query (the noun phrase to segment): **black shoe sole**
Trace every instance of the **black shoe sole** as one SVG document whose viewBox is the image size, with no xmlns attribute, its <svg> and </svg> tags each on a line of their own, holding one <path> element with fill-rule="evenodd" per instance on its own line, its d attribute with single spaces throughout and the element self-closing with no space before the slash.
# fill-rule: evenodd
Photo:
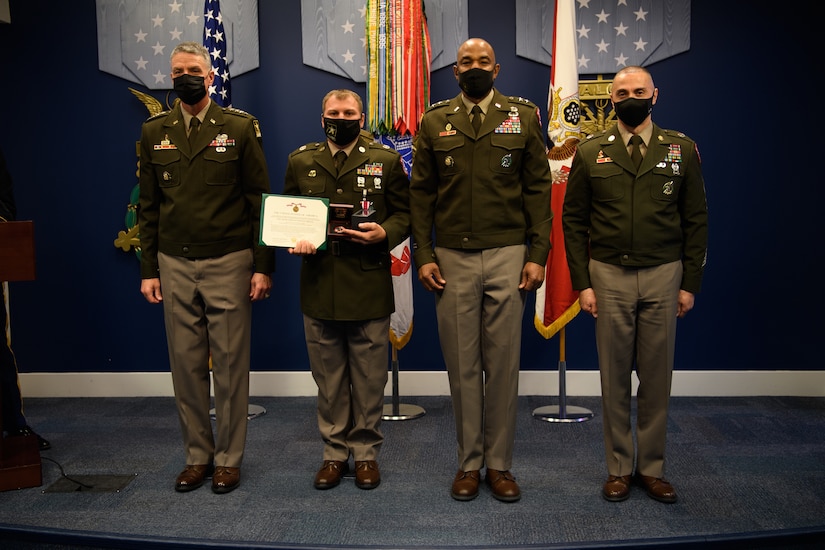
<svg viewBox="0 0 825 550">
<path fill-rule="evenodd" d="M 647 493 L 647 496 L 652 499 L 662 503 L 668 504 L 672 504 L 677 502 L 678 498 L 677 497 L 669 498 L 664 498 L 658 497 L 650 493 Z"/>
<path fill-rule="evenodd" d="M 175 490 L 177 492 L 183 493 L 192 491 L 201 487 L 205 483 L 201 482 L 200 484 L 194 485 L 177 485 L 176 483 Z"/>
<path fill-rule="evenodd" d="M 380 484 L 380 480 L 374 483 L 358 483 L 356 480 L 356 485 L 359 489 L 366 490 L 370 490 L 375 488 L 379 486 Z"/>
<path fill-rule="evenodd" d="M 225 494 L 233 491 L 239 487 L 240 483 L 230 486 L 212 486 L 213 493 L 218 494 Z"/>
<path fill-rule="evenodd" d="M 516 502 L 520 500 L 521 496 L 522 495 L 514 496 L 501 496 L 497 495 L 494 493 L 492 493 L 492 496 L 497 500 L 501 502 L 510 503 Z"/>
</svg>

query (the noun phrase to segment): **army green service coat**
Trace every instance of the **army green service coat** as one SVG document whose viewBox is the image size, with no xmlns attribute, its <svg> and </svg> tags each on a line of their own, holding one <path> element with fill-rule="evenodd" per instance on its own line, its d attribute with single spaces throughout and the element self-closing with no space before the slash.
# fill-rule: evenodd
<svg viewBox="0 0 825 550">
<path fill-rule="evenodd" d="M 301 147 L 289 155 L 283 194 L 327 198 L 331 203 L 352 204 L 357 211 L 365 188 L 377 214 L 376 220 L 387 233 L 387 241 L 371 245 L 354 244 L 350 241 L 341 242 L 338 248 L 340 255 L 334 255 L 331 243 L 314 255 L 303 256 L 300 287 L 301 307 L 304 314 L 320 320 L 362 321 L 386 317 L 393 313 L 394 305 L 390 250 L 403 241 L 409 234 L 409 180 L 403 169 L 400 154 L 387 146 L 360 137 L 338 176 L 326 142 L 311 143 Z"/>
<path fill-rule="evenodd" d="M 523 98 L 505 96 L 496 90 L 477 138 L 460 95 L 433 105 L 423 116 L 415 145 L 411 182 L 412 226 L 416 249 L 414 256 L 417 267 L 435 261 L 434 246 L 458 249 L 477 250 L 524 244 L 528 245 L 527 260 L 544 266 L 550 249 L 549 235 L 552 219 L 550 203 L 552 180 L 536 105 Z"/>
<path fill-rule="evenodd" d="M 268 173 L 257 120 L 247 113 L 211 102 L 192 151 L 188 141 L 184 120 L 179 106 L 150 118 L 143 125 L 140 149 L 140 195 L 139 228 L 141 247 L 141 278 L 158 278 L 157 255 L 159 251 L 170 255 L 191 258 L 216 257 L 248 248 L 253 249 L 256 272 L 268 274 L 275 270 L 274 250 L 258 245 L 262 195 L 270 192 Z"/>
<path fill-rule="evenodd" d="M 683 265 L 681 289 L 694 293 L 699 293 L 705 265 L 708 234 L 708 216 L 704 183 L 698 151 L 695 143 L 682 133 L 663 129 L 654 124 L 647 150 L 637 175 L 617 126 L 593 135 L 579 144 L 571 168 L 566 191 L 562 217 L 567 258 L 574 289 L 580 290 L 591 287 L 588 267 L 590 258 L 609 264 L 630 267 L 650 267 L 681 260 Z"/>
</svg>

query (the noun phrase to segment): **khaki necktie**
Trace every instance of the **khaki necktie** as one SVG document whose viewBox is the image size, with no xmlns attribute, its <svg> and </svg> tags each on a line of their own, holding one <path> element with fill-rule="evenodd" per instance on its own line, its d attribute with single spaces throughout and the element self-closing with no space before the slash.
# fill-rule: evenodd
<svg viewBox="0 0 825 550">
<path fill-rule="evenodd" d="M 200 123 L 201 125 L 200 121 L 197 117 L 193 116 L 190 122 L 190 129 L 188 138 L 191 147 L 197 139 Z"/>
<path fill-rule="evenodd" d="M 629 142 L 632 147 L 631 154 L 631 159 L 637 171 L 641 164 L 643 157 L 641 150 L 641 146 L 643 142 L 642 138 L 638 135 L 633 135 Z"/>
<path fill-rule="evenodd" d="M 482 110 L 478 105 L 474 105 L 471 111 L 472 116 L 473 115 L 471 123 L 476 135 L 478 135 L 480 127 L 482 123 Z"/>
<path fill-rule="evenodd" d="M 333 157 L 334 165 L 336 172 L 340 172 L 340 171 L 344 164 L 346 160 L 347 156 L 343 150 L 339 150 Z"/>
</svg>

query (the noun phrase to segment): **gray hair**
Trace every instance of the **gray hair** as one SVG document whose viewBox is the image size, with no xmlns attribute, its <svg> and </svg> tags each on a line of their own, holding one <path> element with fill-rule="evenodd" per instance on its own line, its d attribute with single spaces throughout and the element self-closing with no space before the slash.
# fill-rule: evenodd
<svg viewBox="0 0 825 550">
<path fill-rule="evenodd" d="M 174 48 L 170 56 L 170 61 L 177 53 L 185 53 L 200 56 L 203 60 L 209 71 L 212 68 L 211 59 L 209 52 L 202 44 L 190 41 L 191 42 L 181 42 Z"/>
</svg>

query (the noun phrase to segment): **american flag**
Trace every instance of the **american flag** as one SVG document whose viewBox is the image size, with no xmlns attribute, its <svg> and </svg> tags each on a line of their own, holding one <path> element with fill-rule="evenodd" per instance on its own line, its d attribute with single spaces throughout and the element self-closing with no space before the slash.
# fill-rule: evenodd
<svg viewBox="0 0 825 550">
<path fill-rule="evenodd" d="M 217 68 L 218 60 L 225 65 L 234 64 L 232 48 L 237 22 L 222 16 L 222 12 L 217 6 L 218 2 L 205 2 L 201 0 L 117 0 L 116 4 L 124 4 L 122 16 L 117 30 L 109 30 L 119 36 L 118 44 L 122 47 L 122 65 L 141 83 L 151 90 L 168 90 L 172 88 L 170 73 L 170 53 L 177 44 L 184 41 L 191 41 L 206 44 L 205 36 L 208 32 L 221 50 L 220 60 L 213 58 L 216 73 L 224 74 L 226 70 Z M 225 9 L 232 11 L 238 0 L 224 0 Z M 104 12 L 121 9 L 106 3 Z M 224 79 L 215 78 L 216 92 L 220 92 L 217 84 L 225 84 Z M 215 37 L 215 32 L 223 33 L 220 42 Z M 211 18 L 206 15 L 213 9 Z M 246 39 L 245 35 L 237 39 Z M 227 104 L 229 99 L 227 90 Z"/>
<path fill-rule="evenodd" d="M 205 0 L 204 13 L 203 45 L 207 48 L 212 59 L 212 65 L 215 76 L 212 84 L 209 88 L 209 95 L 215 102 L 224 107 L 231 105 L 231 85 L 227 59 L 227 38 L 224 28 L 219 0 Z"/>
</svg>

